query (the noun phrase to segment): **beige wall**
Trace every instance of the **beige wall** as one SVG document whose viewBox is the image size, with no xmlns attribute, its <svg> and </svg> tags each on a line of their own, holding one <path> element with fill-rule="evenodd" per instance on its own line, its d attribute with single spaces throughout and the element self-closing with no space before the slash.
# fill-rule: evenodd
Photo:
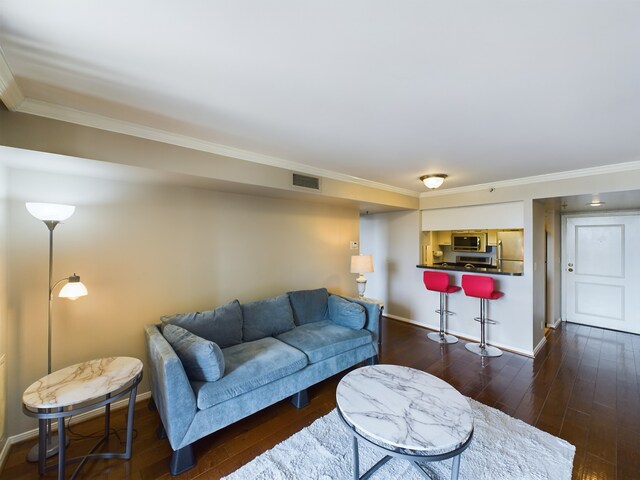
<svg viewBox="0 0 640 480">
<path fill-rule="evenodd" d="M 7 377 L 6 373 L 7 355 L 7 330 L 8 326 L 7 317 L 7 233 L 8 229 L 7 222 L 7 168 L 0 164 L 0 451 L 4 446 L 7 438 L 6 425 L 7 412 L 6 409 L 7 387 L 6 382 Z"/>
<path fill-rule="evenodd" d="M 29 171 L 12 168 L 8 171 L 9 190 L 8 213 L 9 273 L 11 280 L 8 290 L 9 314 L 9 436 L 35 428 L 36 424 L 20 411 L 22 390 L 46 373 L 46 346 L 48 231 L 43 223 L 30 216 L 24 205 L 25 200 L 75 204 L 77 213 L 55 229 L 54 279 L 58 279 L 76 272 L 88 288 L 89 295 L 74 302 L 56 298 L 54 303 L 53 369 L 102 356 L 129 355 L 145 359 L 142 325 L 154 322 L 163 314 L 211 308 L 237 298 L 245 302 L 297 289 L 326 287 L 335 292 L 355 295 L 353 276 L 349 273 L 350 241 L 359 238 L 358 208 L 217 192 L 205 189 Z M 139 392 L 149 390 L 146 378 Z"/>
<path fill-rule="evenodd" d="M 532 304 L 533 310 L 532 334 L 533 348 L 537 347 L 544 338 L 544 332 L 546 309 L 546 282 L 545 259 L 545 249 L 546 237 L 545 216 L 544 205 L 540 202 L 532 201 L 532 259 L 534 263 L 532 274 L 533 276 L 533 300 Z"/>
<path fill-rule="evenodd" d="M 554 325 L 561 320 L 561 273 L 562 269 L 561 260 L 561 219 L 560 212 L 554 209 L 545 211 L 545 220 L 546 230 L 549 234 L 547 258 L 547 310 L 546 317 L 548 325 Z"/>
</svg>

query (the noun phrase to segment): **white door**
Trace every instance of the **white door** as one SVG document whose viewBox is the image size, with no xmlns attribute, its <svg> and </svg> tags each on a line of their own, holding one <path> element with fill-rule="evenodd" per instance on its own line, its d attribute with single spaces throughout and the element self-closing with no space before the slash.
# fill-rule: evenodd
<svg viewBox="0 0 640 480">
<path fill-rule="evenodd" d="M 640 258 L 638 247 L 640 240 L 640 215 L 586 216 L 565 216 L 565 237 L 563 257 L 564 305 L 565 317 L 568 321 L 640 334 Z"/>
</svg>

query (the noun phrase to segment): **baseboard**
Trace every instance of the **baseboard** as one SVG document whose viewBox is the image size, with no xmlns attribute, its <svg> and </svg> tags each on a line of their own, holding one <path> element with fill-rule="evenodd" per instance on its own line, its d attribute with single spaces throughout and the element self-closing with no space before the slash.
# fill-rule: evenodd
<svg viewBox="0 0 640 480">
<path fill-rule="evenodd" d="M 531 358 L 535 357 L 535 351 L 525 350 L 492 341 L 491 345 L 495 346 L 503 350 L 507 351 Z M 427 329 L 427 330 L 438 331 L 438 327 L 433 327 L 402 317 L 386 314 L 385 316 L 393 319 L 421 327 Z M 453 330 L 446 332 L 464 340 L 475 342 L 479 342 L 480 338 L 478 337 L 470 336 L 466 333 Z"/>
<path fill-rule="evenodd" d="M 8 457 L 10 450 L 12 444 L 8 438 L 4 443 L 4 444 L 1 451 L 0 452 L 0 471 L 1 473 L 3 469 L 6 461 Z"/>
<path fill-rule="evenodd" d="M 549 329 L 550 328 L 556 329 L 560 324 L 563 321 L 561 317 L 559 318 L 558 318 L 553 322 L 546 325 Z"/>
<path fill-rule="evenodd" d="M 543 336 L 539 343 L 538 344 L 534 349 L 533 353 L 533 357 L 535 357 L 543 346 L 546 344 L 546 336 Z"/>
<path fill-rule="evenodd" d="M 6 460 L 9 454 L 12 445 L 34 438 L 35 439 L 38 435 L 38 428 L 37 428 L 7 438 L 7 439 L 0 453 L 0 471 L 2 471 Z M 101 407 L 97 408 L 97 409 L 73 416 L 75 422 L 87 420 L 104 414 L 104 409 Z M 129 401 L 127 397 L 111 404 L 111 410 L 127 406 Z M 151 392 L 149 391 L 136 395 L 136 403 L 151 398 Z M 57 432 L 57 422 L 52 422 L 52 430 Z"/>
</svg>

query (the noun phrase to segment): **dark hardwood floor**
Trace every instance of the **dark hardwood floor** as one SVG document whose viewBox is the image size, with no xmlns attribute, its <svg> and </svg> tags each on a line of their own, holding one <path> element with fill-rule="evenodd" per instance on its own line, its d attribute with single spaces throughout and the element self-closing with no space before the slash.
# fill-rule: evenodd
<svg viewBox="0 0 640 480">
<path fill-rule="evenodd" d="M 384 341 L 380 362 L 405 365 L 429 372 L 447 381 L 464 394 L 570 442 L 577 447 L 574 465 L 573 479 L 640 479 L 640 336 L 571 324 L 549 331 L 546 344 L 534 360 L 507 352 L 502 357 L 484 360 L 466 351 L 464 341 L 442 348 L 427 339 L 425 329 L 385 318 L 383 322 Z M 341 374 L 310 389 L 310 405 L 297 411 L 287 400 L 196 442 L 197 467 L 176 479 L 214 479 L 226 475 L 335 408 L 335 389 Z M 106 460 L 90 462 L 85 466 L 81 478 L 122 479 L 169 479 L 168 464 L 171 452 L 168 441 L 156 439 L 155 430 L 159 421 L 157 413 L 147 409 L 145 401 L 136 406 L 134 454 L 130 461 Z M 13 446 L 0 479 L 39 479 L 36 465 L 25 462 L 26 452 L 34 442 L 30 441 Z M 73 431 L 70 455 L 84 453 L 94 442 L 77 436 L 100 432 L 103 420 L 99 417 L 71 427 Z M 112 415 L 112 426 L 124 433 L 124 410 L 120 409 Z M 110 446 L 117 449 L 119 440 L 112 435 Z M 57 477 L 53 471 L 44 478 Z"/>
</svg>

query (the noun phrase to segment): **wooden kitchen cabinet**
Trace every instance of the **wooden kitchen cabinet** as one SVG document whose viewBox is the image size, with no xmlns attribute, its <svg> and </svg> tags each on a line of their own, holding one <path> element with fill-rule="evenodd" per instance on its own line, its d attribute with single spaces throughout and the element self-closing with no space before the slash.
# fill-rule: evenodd
<svg viewBox="0 0 640 480">
<path fill-rule="evenodd" d="M 447 230 L 443 231 L 438 231 L 437 234 L 437 239 L 438 245 L 451 245 L 451 232 L 450 230 Z"/>
</svg>

